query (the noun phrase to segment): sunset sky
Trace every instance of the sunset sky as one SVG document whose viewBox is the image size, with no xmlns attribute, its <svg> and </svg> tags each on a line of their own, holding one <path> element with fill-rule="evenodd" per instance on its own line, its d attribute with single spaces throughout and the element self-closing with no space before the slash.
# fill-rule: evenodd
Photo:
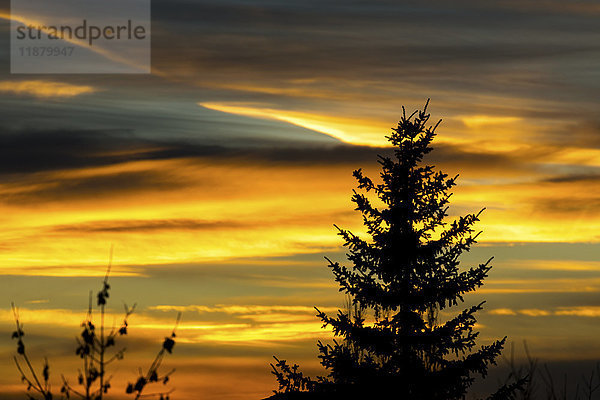
<svg viewBox="0 0 600 400">
<path fill-rule="evenodd" d="M 13 75 L 9 68 L 10 2 L 2 0 L 0 4 L 0 399 L 23 398 L 24 388 L 11 361 L 17 347 L 9 338 L 14 326 L 10 302 L 18 304 L 30 352 L 39 366 L 47 355 L 55 378 L 62 372 L 75 381 L 78 367 L 74 340 L 87 307 L 88 290 L 99 291 L 112 244 L 114 249 L 109 323 L 119 323 L 123 303 L 139 305 L 130 322 L 126 359 L 116 366 L 113 399 L 122 396 L 122 381 L 134 380 L 139 366 L 145 367 L 170 331 L 178 311 L 184 311 L 177 344 L 165 366 L 178 369 L 172 378 L 175 399 L 260 399 L 276 388 L 269 366 L 273 355 L 301 364 L 311 376 L 319 373 L 315 341 L 332 337 L 315 316 L 313 305 L 332 314 L 345 303 L 322 256 L 344 261 L 344 250 L 333 223 L 361 234 L 364 230 L 349 198 L 355 185 L 351 172 L 358 167 L 377 177 L 376 155 L 390 152 L 385 137 L 398 121 L 404 105 L 410 113 L 431 98 L 432 121 L 442 120 L 429 162 L 448 174 L 461 173 L 449 212 L 453 217 L 486 208 L 478 227 L 483 231 L 478 245 L 463 258 L 465 267 L 495 257 L 489 279 L 476 295 L 466 297 L 466 304 L 488 300 L 478 320 L 482 344 L 507 335 L 519 355 L 526 339 L 533 355 L 556 365 L 584 366 L 600 357 L 600 31 L 598 1 L 481 1 L 181 0 L 152 0 L 152 75 Z"/>
</svg>

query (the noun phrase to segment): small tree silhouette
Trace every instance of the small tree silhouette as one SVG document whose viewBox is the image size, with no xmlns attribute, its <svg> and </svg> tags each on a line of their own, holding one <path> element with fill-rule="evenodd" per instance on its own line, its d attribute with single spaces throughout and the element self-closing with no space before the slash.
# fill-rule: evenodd
<svg viewBox="0 0 600 400">
<path fill-rule="evenodd" d="M 318 343 L 321 363 L 328 371 L 328 376 L 312 380 L 299 373 L 297 366 L 290 367 L 283 360 L 271 366 L 280 386 L 275 397 L 294 398 L 302 389 L 321 399 L 319 393 L 328 393 L 328 398 L 371 398 L 390 393 L 401 399 L 443 400 L 462 399 L 474 380 L 474 374 L 486 375 L 488 367 L 500 355 L 506 337 L 473 351 L 478 333 L 474 331 L 475 313 L 482 309 L 483 303 L 468 308 L 454 317 L 442 322 L 438 321 L 439 312 L 464 301 L 463 295 L 481 286 L 490 269 L 491 258 L 484 263 L 466 270 L 460 268 L 459 256 L 474 244 L 478 235 L 473 228 L 483 210 L 459 218 L 450 223 L 446 222 L 449 199 L 457 177 L 450 178 L 430 165 L 423 165 L 423 157 L 431 151 L 436 127 L 427 126 L 430 115 L 426 112 L 429 100 L 423 109 L 407 116 L 404 109 L 398 125 L 387 138 L 394 147 L 394 157 L 379 156 L 381 183 L 376 183 L 364 175 L 361 168 L 353 172 L 362 193 L 355 191 L 352 200 L 361 213 L 370 241 L 366 240 L 335 225 L 349 250 L 347 256 L 352 265 L 351 269 L 327 258 L 341 291 L 350 296 L 353 307 L 332 317 L 318 310 L 318 316 L 342 341 L 334 340 L 333 344 Z M 491 399 L 510 399 L 522 381 L 502 387 Z M 378 199 L 368 198 L 369 193 L 374 193 Z"/>
<path fill-rule="evenodd" d="M 77 379 L 80 389 L 75 388 L 62 374 L 61 399 L 74 397 L 86 400 L 102 400 L 111 387 L 111 376 L 107 376 L 107 367 L 115 361 L 124 359 L 125 348 L 116 351 L 109 356 L 108 350 L 116 345 L 116 338 L 128 334 L 128 319 L 135 310 L 135 304 L 131 307 L 124 305 L 125 311 L 121 326 L 117 329 L 113 327 L 108 333 L 105 328 L 105 309 L 109 295 L 110 286 L 108 280 L 112 265 L 112 248 L 110 260 L 102 285 L 102 289 L 97 293 L 97 305 L 100 310 L 100 325 L 96 326 L 93 316 L 93 293 L 90 291 L 88 310 L 85 318 L 81 325 L 83 329 L 77 340 L 76 354 L 81 358 L 84 368 L 79 370 Z M 16 324 L 16 331 L 12 333 L 12 338 L 17 340 L 17 356 L 13 357 L 17 368 L 21 375 L 22 382 L 27 385 L 27 397 L 31 400 L 35 400 L 39 395 L 44 400 L 53 400 L 50 382 L 50 369 L 46 357 L 40 380 L 40 374 L 36 372 L 25 349 L 23 325 L 20 321 L 18 310 L 12 303 L 13 312 Z M 168 400 L 170 393 L 174 390 L 148 394 L 142 393 L 148 384 L 161 381 L 165 386 L 174 370 L 160 376 L 158 370 L 166 352 L 171 354 L 175 343 L 175 332 L 182 314 L 178 313 L 176 323 L 170 337 L 165 338 L 161 349 L 145 375 L 141 374 L 135 384 L 129 384 L 124 392 L 134 394 L 136 400 L 142 397 L 157 397 L 161 400 Z M 19 362 L 19 358 L 24 362 L 24 366 Z"/>
</svg>

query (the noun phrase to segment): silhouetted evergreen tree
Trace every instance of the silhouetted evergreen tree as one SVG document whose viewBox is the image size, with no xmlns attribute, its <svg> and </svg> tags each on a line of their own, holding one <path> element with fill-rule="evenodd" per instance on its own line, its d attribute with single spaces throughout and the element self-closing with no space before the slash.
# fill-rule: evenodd
<svg viewBox="0 0 600 400">
<path fill-rule="evenodd" d="M 476 349 L 475 313 L 482 308 L 482 303 L 466 309 L 448 320 L 438 322 L 438 312 L 463 301 L 463 295 L 480 287 L 490 268 L 489 261 L 466 270 L 459 268 L 459 256 L 474 244 L 478 235 L 472 228 L 481 212 L 460 217 L 450 223 L 446 222 L 450 191 L 457 177 L 450 178 L 430 165 L 424 165 L 422 158 L 431 151 L 436 127 L 428 126 L 427 103 L 423 110 L 407 116 L 404 110 L 401 120 L 388 138 L 394 148 L 394 156 L 379 156 L 381 183 L 377 183 L 365 176 L 360 168 L 353 173 L 363 194 L 355 191 L 352 200 L 362 215 L 370 240 L 366 240 L 346 230 L 336 227 L 349 250 L 347 257 L 353 266 L 349 268 L 327 259 L 342 292 L 351 297 L 352 307 L 347 311 L 339 311 L 335 318 L 317 310 L 325 326 L 330 326 L 335 335 L 344 339 L 330 344 L 319 343 L 321 363 L 329 372 L 328 376 L 313 380 L 301 375 L 297 367 L 278 360 L 272 371 L 279 381 L 279 398 L 356 398 L 393 393 L 396 399 L 414 399 L 441 400 L 462 399 L 477 374 L 485 376 L 489 365 L 499 356 L 506 338 Z M 512 398 L 513 386 L 501 388 L 493 399 Z M 366 194 L 376 194 L 378 204 Z M 314 394 L 300 395 L 301 390 Z"/>
</svg>

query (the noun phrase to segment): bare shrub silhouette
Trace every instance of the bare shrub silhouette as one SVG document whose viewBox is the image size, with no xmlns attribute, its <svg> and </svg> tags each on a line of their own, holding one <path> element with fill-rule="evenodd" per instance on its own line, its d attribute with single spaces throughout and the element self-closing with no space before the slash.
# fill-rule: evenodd
<svg viewBox="0 0 600 400">
<path fill-rule="evenodd" d="M 99 309 L 99 324 L 94 321 L 93 293 L 90 291 L 88 310 L 85 318 L 81 324 L 82 331 L 76 339 L 77 343 L 76 354 L 82 360 L 82 368 L 78 370 L 77 385 L 71 384 L 65 375 L 61 374 L 62 384 L 60 390 L 60 399 L 69 399 L 73 397 L 85 400 L 102 400 L 111 388 L 111 380 L 112 376 L 107 374 L 109 366 L 114 362 L 123 359 L 126 349 L 111 350 L 116 348 L 118 337 L 128 334 L 128 318 L 134 313 L 136 305 L 129 307 L 124 304 L 124 314 L 121 325 L 107 330 L 105 324 L 105 317 L 110 288 L 109 277 L 112 265 L 112 248 L 111 257 L 102 283 L 102 287 L 96 296 L 96 305 Z M 12 338 L 17 340 L 17 354 L 13 357 L 16 367 L 21 375 L 21 380 L 27 387 L 26 397 L 31 400 L 43 399 L 50 400 L 54 398 L 50 381 L 50 367 L 46 357 L 41 374 L 33 367 L 24 342 L 24 331 L 17 307 L 13 303 L 12 308 L 17 329 L 12 333 Z M 174 329 L 170 335 L 164 339 L 160 350 L 145 374 L 141 373 L 134 384 L 129 383 L 125 390 L 126 394 L 132 394 L 136 400 L 142 397 L 154 397 L 167 400 L 174 389 L 152 393 L 143 393 L 149 384 L 160 382 L 166 385 L 173 370 L 161 375 L 158 370 L 166 354 L 172 353 L 175 342 L 176 332 L 182 313 L 178 313 Z"/>
<path fill-rule="evenodd" d="M 165 338 L 159 351 L 145 374 L 140 373 L 140 375 L 135 383 L 129 383 L 126 389 L 126 394 L 135 393 L 135 398 L 136 400 L 143 396 L 159 396 L 161 400 L 169 400 L 169 396 L 173 389 L 167 392 L 148 394 L 143 394 L 145 387 L 149 384 L 157 382 L 161 382 L 166 385 L 169 382 L 170 376 L 175 370 L 173 369 L 163 375 L 159 375 L 159 368 L 166 354 L 167 353 L 171 354 L 175 344 L 176 330 L 181 318 L 181 313 L 178 313 L 176 324 L 170 336 Z"/>
<path fill-rule="evenodd" d="M 43 384 L 32 365 L 29 357 L 27 353 L 23 339 L 24 334 L 23 325 L 20 323 L 18 311 L 13 302 L 11 305 L 16 325 L 16 330 L 12 334 L 12 338 L 17 340 L 17 354 L 25 362 L 27 369 L 23 368 L 19 362 L 17 356 L 12 357 L 16 366 L 21 375 L 22 382 L 27 385 L 27 391 L 33 391 L 39 393 L 44 400 L 52 400 L 51 387 L 49 380 L 49 366 L 47 358 L 44 359 L 44 364 L 42 374 Z M 27 394 L 28 399 L 35 399 L 31 394 Z"/>
<path fill-rule="evenodd" d="M 505 382 L 511 382 L 528 377 L 528 378 L 523 386 L 523 390 L 518 393 L 515 400 L 589 400 L 600 399 L 600 363 L 596 364 L 595 368 L 591 369 L 588 373 L 574 378 L 567 373 L 561 373 L 559 379 L 551 370 L 547 363 L 540 364 L 540 359 L 532 356 L 528 344 L 524 340 L 523 345 L 525 356 L 525 361 L 518 365 L 515 359 L 515 353 L 514 344 L 511 344 L 510 358 L 505 358 L 504 360 L 509 369 Z"/>
</svg>

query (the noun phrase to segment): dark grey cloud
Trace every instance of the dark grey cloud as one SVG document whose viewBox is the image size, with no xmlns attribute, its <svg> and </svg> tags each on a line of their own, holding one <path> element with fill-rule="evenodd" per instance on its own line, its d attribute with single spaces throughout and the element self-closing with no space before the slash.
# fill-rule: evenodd
<svg viewBox="0 0 600 400">
<path fill-rule="evenodd" d="M 0 97 L 0 119 L 2 123 L 1 135 L 15 132 L 38 131 L 42 129 L 46 131 L 76 130 L 127 131 L 135 132 L 137 136 L 150 139 L 191 140 L 201 141 L 205 144 L 216 144 L 225 146 L 240 142 L 254 142 L 258 146 L 263 141 L 287 142 L 291 145 L 297 143 L 310 143 L 321 144 L 339 142 L 326 135 L 282 122 L 231 115 L 197 106 L 198 96 L 193 97 L 184 91 L 179 91 L 174 95 L 172 91 L 179 89 L 172 85 L 170 95 L 162 97 L 146 96 L 143 89 L 138 94 L 127 90 L 115 89 L 105 90 L 100 81 L 87 82 L 100 90 L 92 96 L 82 96 L 72 99 L 39 99 L 3 93 Z M 85 83 L 78 81 L 73 84 Z"/>
<path fill-rule="evenodd" d="M 151 139 L 138 136 L 129 130 L 84 130 L 6 131 L 0 138 L 0 183 L 6 185 L 0 201 L 7 203 L 30 203 L 40 201 L 61 201 L 69 198 L 90 199 L 98 196 L 109 197 L 116 194 L 133 194 L 148 191 L 169 191 L 193 184 L 166 166 L 160 169 L 138 171 L 104 172 L 88 176 L 62 174 L 58 171 L 72 171 L 88 168 L 112 166 L 135 161 L 184 160 L 191 162 L 218 164 L 239 168 L 250 165 L 261 165 L 266 167 L 289 166 L 325 166 L 343 165 L 348 167 L 348 175 L 355 168 L 368 168 L 376 165 L 377 155 L 392 156 L 394 151 L 389 148 L 348 145 L 336 143 L 318 146 L 313 143 L 292 146 L 287 142 L 268 141 L 242 142 L 226 146 L 181 139 Z M 467 174 L 495 173 L 516 175 L 543 169 L 539 164 L 560 148 L 545 148 L 501 154 L 465 149 L 459 146 L 447 144 L 434 145 L 434 151 L 429 154 L 426 161 L 449 173 L 461 172 Z M 566 181 L 588 177 L 588 173 L 596 172 L 574 167 L 572 171 L 547 179 L 552 182 Z M 193 185 L 208 188 L 219 183 L 212 177 L 194 178 Z"/>
<path fill-rule="evenodd" d="M 583 148 L 592 148 L 596 149 L 600 148 L 600 122 L 595 115 L 591 113 L 579 119 L 574 118 L 558 127 L 544 131 L 543 136 L 540 135 L 539 140 L 552 145 L 559 146 L 565 146 Z"/>
<path fill-rule="evenodd" d="M 598 196 L 587 198 L 575 198 L 566 195 L 564 196 L 549 198 L 534 198 L 529 201 L 532 209 L 538 213 L 550 216 L 568 216 L 581 220 L 583 224 L 588 217 L 597 215 L 600 211 L 600 196 Z M 597 239 L 600 235 L 596 235 Z"/>
<path fill-rule="evenodd" d="M 184 183 L 173 179 L 168 172 L 158 171 L 143 171 L 141 172 L 124 172 L 78 178 L 58 177 L 48 180 L 35 182 L 32 188 L 27 187 L 32 181 L 24 180 L 11 185 L 14 190 L 0 193 L 0 202 L 11 204 L 41 205 L 47 202 L 57 202 L 75 199 L 88 200 L 104 197 L 108 198 L 117 195 L 129 194 L 138 196 L 141 202 L 146 191 L 168 191 L 184 187 Z"/>
<path fill-rule="evenodd" d="M 136 145 L 135 140 L 128 131 L 75 131 L 58 130 L 54 131 L 28 131 L 0 134 L 0 173 L 28 173 L 60 169 L 76 168 L 86 166 L 99 166 L 113 164 L 132 156 L 130 155 L 126 157 L 109 154 L 117 149 L 124 151 Z"/>
<path fill-rule="evenodd" d="M 272 165 L 308 165 L 349 164 L 349 169 L 373 165 L 377 154 L 390 152 L 386 149 L 344 145 L 319 133 L 282 123 L 225 114 L 196 106 L 196 101 L 234 101 L 271 104 L 290 109 L 329 110 L 335 102 L 338 112 L 347 114 L 343 102 L 357 98 L 360 103 L 375 100 L 400 106 L 406 96 L 437 94 L 449 114 L 484 113 L 519 116 L 533 120 L 558 119 L 571 122 L 544 129 L 538 138 L 540 146 L 525 153 L 493 154 L 440 144 L 430 156 L 431 162 L 453 169 L 519 173 L 541 170 L 538 164 L 557 151 L 557 146 L 598 147 L 598 124 L 585 115 L 596 99 L 591 71 L 600 61 L 595 13 L 585 12 L 588 2 L 568 7 L 557 1 L 539 3 L 495 1 L 422 2 L 368 1 L 243 1 L 161 0 L 153 2 L 153 65 L 168 76 L 127 77 L 111 76 L 65 76 L 60 79 L 77 84 L 92 84 L 101 90 L 92 96 L 50 102 L 3 94 L 0 113 L 6 129 L 0 136 L 0 182 L 19 182 L 24 174 L 109 165 L 138 160 L 162 160 L 186 158 L 234 163 L 258 163 Z M 158 190 L 185 184 L 171 181 L 167 170 L 160 173 L 133 173 L 56 182 L 36 193 L 59 199 L 71 193 L 89 197 L 95 193 L 141 189 L 152 185 Z M 275 87 L 302 79 L 315 79 L 317 83 L 296 83 L 294 87 L 329 91 L 339 98 L 304 99 L 279 93 L 252 93 L 217 86 L 241 84 Z M 555 99 L 543 108 L 505 102 L 501 105 L 478 102 L 465 109 L 472 93 L 519 98 Z M 550 179 L 569 180 L 588 172 L 577 168 Z M 587 71 L 572 64 L 585 56 Z M 32 125 L 49 127 L 47 133 L 30 129 Z M 12 201 L 20 201 L 25 194 L 13 195 Z"/>
<path fill-rule="evenodd" d="M 567 174 L 554 176 L 546 179 L 543 179 L 542 182 L 549 183 L 588 183 L 591 185 L 596 185 L 600 183 L 600 174 L 597 168 L 593 168 L 590 172 L 586 174 L 580 173 Z"/>
<path fill-rule="evenodd" d="M 465 149 L 458 145 L 442 144 L 437 145 L 433 143 L 434 150 L 426 156 L 426 161 L 444 166 L 449 166 L 468 169 L 470 170 L 480 168 L 487 171 L 504 170 L 505 172 L 517 170 L 523 171 L 527 170 L 532 171 L 535 167 L 530 163 L 540 159 L 541 154 L 534 155 L 530 154 L 525 155 L 519 152 L 501 153 L 492 153 L 484 151 L 479 152 Z M 544 155 L 548 155 L 545 151 Z"/>
<path fill-rule="evenodd" d="M 197 107 L 197 101 L 227 101 L 263 103 L 280 108 L 349 114 L 346 101 L 377 102 L 384 108 L 398 107 L 417 96 L 430 97 L 444 106 L 444 116 L 468 113 L 520 116 L 534 121 L 552 119 L 580 121 L 592 110 L 597 109 L 597 72 L 600 66 L 597 20 L 592 3 L 564 4 L 558 1 L 530 2 L 498 1 L 417 2 L 375 1 L 245 1 L 153 0 L 153 66 L 162 76 L 61 76 L 61 80 L 80 84 L 91 83 L 107 91 L 94 94 L 91 98 L 52 104 L 45 112 L 33 101 L 20 102 L 13 98 L 3 99 L 0 117 L 22 128 L 23 121 L 30 119 L 32 124 L 60 128 L 103 129 L 124 128 L 155 137 L 202 137 L 205 143 L 223 145 L 227 141 L 310 135 L 309 130 L 236 116 L 211 114 Z M 222 87 L 236 85 L 277 87 L 327 91 L 332 97 L 308 98 L 280 93 L 259 93 Z M 360 110 L 363 116 L 380 110 Z M 544 101 L 544 108 L 531 104 L 535 101 Z M 546 141 L 547 125 L 539 140 Z M 581 137 L 584 142 L 592 137 L 591 132 Z M 502 104 L 490 100 L 503 98 Z"/>
<path fill-rule="evenodd" d="M 121 194 L 140 194 L 149 191 L 168 191 L 192 185 L 209 189 L 219 184 L 213 177 L 207 176 L 188 181 L 174 170 L 166 168 L 138 171 L 107 172 L 89 176 L 73 176 L 56 172 L 117 165 L 133 161 L 184 160 L 191 162 L 218 164 L 239 168 L 250 165 L 261 165 L 266 167 L 347 165 L 349 175 L 355 168 L 369 168 L 376 165 L 378 155 L 393 156 L 393 150 L 389 148 L 348 145 L 336 143 L 318 146 L 313 143 L 293 146 L 286 142 L 268 141 L 247 141 L 226 146 L 176 138 L 170 139 L 152 139 L 138 136 L 130 130 L 52 130 L 48 131 L 14 131 L 0 135 L 0 182 L 6 186 L 0 201 L 13 204 L 66 200 L 70 198 L 89 199 L 100 196 L 105 197 Z M 476 178 L 489 173 L 499 177 L 536 173 L 546 176 L 540 182 L 559 184 L 582 181 L 597 182 L 600 173 L 598 168 L 573 165 L 556 168 L 550 163 L 553 155 L 562 151 L 560 146 L 541 146 L 505 153 L 472 150 L 456 145 L 434 143 L 434 149 L 425 160 L 449 174 L 459 173 Z M 563 208 L 542 202 L 538 206 L 544 209 L 553 208 L 555 212 Z M 169 229 L 165 225 L 155 229 Z M 571 205 L 574 211 L 580 206 Z M 117 227 L 99 229 L 122 229 Z M 152 227 L 137 227 L 147 229 Z"/>
<path fill-rule="evenodd" d="M 153 67 L 169 76 L 168 85 L 159 77 L 139 77 L 97 76 L 92 81 L 116 88 L 127 87 L 159 94 L 161 98 L 190 93 L 190 81 L 205 87 L 214 84 L 248 83 L 278 85 L 293 79 L 325 79 L 340 80 L 338 90 L 342 90 L 345 82 L 363 82 L 368 86 L 384 81 L 387 91 L 405 92 L 422 89 L 424 97 L 440 91 L 467 94 L 472 92 L 521 97 L 567 99 L 575 101 L 593 97 L 593 90 L 585 83 L 593 80 L 591 73 L 600 64 L 600 47 L 597 40 L 597 14 L 593 10 L 594 3 L 564 4 L 558 1 L 531 2 L 499 1 L 418 2 L 414 1 L 327 1 L 295 0 L 285 2 L 221 0 L 153 0 Z M 232 93 L 203 91 L 198 97 L 228 97 Z M 583 57 L 587 58 L 586 67 L 575 65 Z M 79 77 L 65 77 L 69 81 L 87 79 Z"/>
<path fill-rule="evenodd" d="M 0 180 L 9 180 L 12 175 L 113 165 L 126 162 L 144 160 L 161 160 L 187 158 L 210 159 L 215 158 L 279 163 L 322 164 L 363 160 L 377 152 L 386 150 L 358 146 L 330 144 L 326 146 L 307 145 L 306 147 L 291 147 L 284 141 L 246 141 L 230 147 L 219 145 L 206 144 L 199 141 L 186 141 L 179 139 L 150 139 L 137 136 L 128 130 L 53 130 L 49 131 L 26 131 L 6 132 L 0 136 Z M 103 182 L 99 181 L 98 185 L 103 187 Z"/>
<path fill-rule="evenodd" d="M 558 8 L 559 2 L 548 2 L 534 9 L 498 1 L 484 2 L 394 2 L 384 1 L 366 2 L 310 1 L 270 2 L 159 1 L 154 4 L 156 16 L 154 46 L 157 68 L 192 75 L 207 83 L 216 77 L 228 76 L 231 82 L 256 79 L 273 83 L 280 79 L 327 77 L 334 79 L 389 82 L 389 86 L 419 83 L 434 90 L 470 91 L 519 94 L 540 97 L 555 89 L 557 83 L 568 82 L 569 70 L 556 70 L 564 60 L 584 56 L 597 62 L 600 48 L 594 38 L 597 32 L 594 14 L 570 13 Z"/>
<path fill-rule="evenodd" d="M 0 135 L 0 179 L 6 182 L 14 175 L 114 165 L 131 161 L 180 159 L 184 158 L 244 164 L 248 163 L 294 165 L 323 165 L 346 164 L 359 166 L 377 161 L 377 155 L 393 156 L 392 148 L 361 146 L 335 143 L 319 146 L 312 144 L 290 146 L 285 142 L 280 143 L 267 141 L 257 142 L 257 146 L 250 142 L 239 143 L 227 147 L 219 145 L 205 144 L 200 141 L 186 141 L 179 139 L 151 139 L 140 137 L 127 130 L 84 130 L 80 131 L 54 130 L 50 131 L 30 131 L 16 132 Z M 434 150 L 428 157 L 428 161 L 445 165 L 449 164 L 481 168 L 513 167 L 548 155 L 549 149 L 539 152 L 504 154 L 471 151 L 451 144 L 434 144 Z M 132 174 L 113 178 L 127 180 Z M 101 181 L 95 182 L 100 188 L 105 184 Z"/>
</svg>

